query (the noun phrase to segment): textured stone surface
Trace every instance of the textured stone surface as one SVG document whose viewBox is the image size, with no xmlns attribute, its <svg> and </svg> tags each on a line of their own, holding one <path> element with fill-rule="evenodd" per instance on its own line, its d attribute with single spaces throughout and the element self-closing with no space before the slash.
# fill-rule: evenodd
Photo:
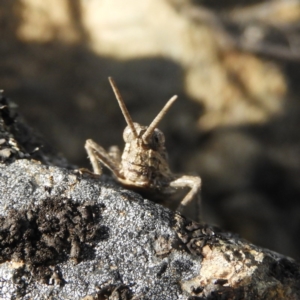
<svg viewBox="0 0 300 300">
<path fill-rule="evenodd" d="M 143 199 L 137 194 L 95 179 L 75 175 L 73 171 L 44 165 L 30 160 L 21 159 L 7 166 L 1 166 L 0 173 L 1 206 L 0 233 L 0 257 L 1 299 L 10 299 L 20 297 L 27 299 L 46 295 L 59 299 L 80 299 L 88 295 L 96 297 L 103 288 L 125 286 L 129 295 L 142 299 L 187 299 L 192 295 L 217 300 L 217 294 L 227 297 L 249 299 L 260 297 L 267 299 L 289 299 L 299 296 L 300 269 L 292 260 L 250 244 L 232 235 L 209 226 L 196 224 L 155 203 Z"/>
</svg>

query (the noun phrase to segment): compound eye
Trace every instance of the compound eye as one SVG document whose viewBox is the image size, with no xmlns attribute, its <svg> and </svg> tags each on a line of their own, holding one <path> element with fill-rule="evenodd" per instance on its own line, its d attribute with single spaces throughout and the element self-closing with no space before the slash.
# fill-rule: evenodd
<svg viewBox="0 0 300 300">
<path fill-rule="evenodd" d="M 165 141 L 165 137 L 163 133 L 158 129 L 156 128 L 153 133 L 152 138 L 152 142 L 154 147 L 157 148 L 164 145 Z"/>
<path fill-rule="evenodd" d="M 123 134 L 123 138 L 126 144 L 127 143 L 128 143 L 135 139 L 135 137 L 130 127 L 129 126 L 125 126 L 127 127 L 125 128 Z"/>
</svg>

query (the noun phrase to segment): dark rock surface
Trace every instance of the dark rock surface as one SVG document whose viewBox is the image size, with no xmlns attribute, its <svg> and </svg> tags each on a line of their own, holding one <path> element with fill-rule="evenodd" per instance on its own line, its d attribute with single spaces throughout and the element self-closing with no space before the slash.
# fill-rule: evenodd
<svg viewBox="0 0 300 300">
<path fill-rule="evenodd" d="M 12 104 L 3 97 L 0 100 L 0 138 L 1 142 L 0 193 L 0 299 L 191 299 L 298 299 L 300 295 L 300 266 L 291 259 L 253 245 L 232 234 L 205 224 L 198 224 L 187 219 L 179 214 L 143 198 L 134 192 L 121 188 L 106 178 L 96 179 L 87 174 L 82 175 L 71 168 L 63 158 L 57 157 L 50 151 L 42 147 L 43 141 L 38 137 L 12 113 Z"/>
</svg>

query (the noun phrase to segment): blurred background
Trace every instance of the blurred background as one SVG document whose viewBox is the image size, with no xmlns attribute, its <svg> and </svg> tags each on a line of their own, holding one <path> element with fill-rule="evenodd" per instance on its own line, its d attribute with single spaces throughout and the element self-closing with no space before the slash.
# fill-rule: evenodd
<svg viewBox="0 0 300 300">
<path fill-rule="evenodd" d="M 160 125 L 166 136 L 171 167 L 176 173 L 201 175 L 203 182 L 202 192 L 203 216 L 205 221 L 237 233 L 254 243 L 300 260 L 300 83 L 300 0 L 232 0 L 228 1 L 148 0 L 1 0 L 0 5 L 0 87 L 19 107 L 19 111 L 31 126 L 40 132 L 51 145 L 68 158 L 71 163 L 80 167 L 90 167 L 84 148 L 85 140 L 90 137 L 106 148 L 113 144 L 123 147 L 122 132 L 126 125 L 106 77 L 113 76 L 119 87 L 134 121 L 148 125 L 170 97 L 177 93 L 179 98 Z"/>
</svg>

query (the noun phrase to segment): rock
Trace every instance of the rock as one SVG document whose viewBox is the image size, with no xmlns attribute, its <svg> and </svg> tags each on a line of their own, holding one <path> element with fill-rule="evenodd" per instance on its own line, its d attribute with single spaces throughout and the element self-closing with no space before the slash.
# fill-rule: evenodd
<svg viewBox="0 0 300 300">
<path fill-rule="evenodd" d="M 300 297 L 300 267 L 293 259 L 253 245 L 233 234 L 209 225 L 196 223 L 179 214 L 119 186 L 107 177 L 95 178 L 87 174 L 81 174 L 49 148 L 43 147 L 44 141 L 33 133 L 13 112 L 11 103 L 1 96 L 0 101 L 0 132 L 1 150 L 9 149 L 10 155 L 1 156 L 0 173 L 0 299 L 33 299 L 42 297 L 56 299 L 235 299 L 296 299 Z"/>
</svg>

